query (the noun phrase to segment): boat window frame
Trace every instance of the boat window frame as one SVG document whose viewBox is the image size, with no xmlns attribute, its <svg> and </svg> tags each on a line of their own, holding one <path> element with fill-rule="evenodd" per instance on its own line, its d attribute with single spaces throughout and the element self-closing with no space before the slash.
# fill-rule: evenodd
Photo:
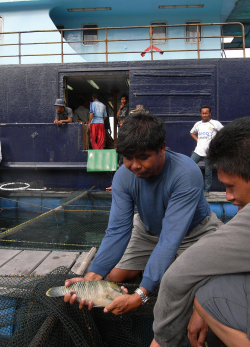
<svg viewBox="0 0 250 347">
<path fill-rule="evenodd" d="M 166 31 L 161 33 L 166 35 L 164 40 L 158 40 L 153 38 L 154 36 L 154 31 L 153 33 L 153 37 L 152 35 L 153 40 L 151 41 L 153 41 L 153 45 L 161 45 L 167 43 L 168 39 L 168 27 L 164 27 L 160 28 L 160 27 L 156 29 L 163 29 Z M 159 20 L 155 21 L 152 21 L 150 22 L 150 26 L 159 25 L 163 24 L 164 25 L 168 25 L 167 21 L 163 20 Z"/>
<path fill-rule="evenodd" d="M 0 33 L 4 31 L 3 24 L 4 20 L 2 15 L 0 15 Z M 4 34 L 0 34 L 0 40 L 3 39 Z"/>
<path fill-rule="evenodd" d="M 190 44 L 197 44 L 197 36 L 193 36 L 188 37 L 187 32 L 188 34 L 188 29 L 192 27 L 185 26 L 185 43 Z M 184 23 L 186 24 L 200 24 L 203 22 L 200 20 L 189 20 Z M 199 26 L 199 43 L 203 42 L 202 41 L 202 26 Z"/>
<path fill-rule="evenodd" d="M 97 46 L 99 42 L 94 42 L 84 43 L 84 36 L 85 36 L 84 32 L 87 32 L 83 30 L 82 33 L 82 42 L 83 40 L 82 44 L 85 46 Z M 98 24 L 96 23 L 86 23 L 82 25 L 82 28 L 86 28 L 86 26 L 91 26 L 95 25 L 96 27 L 97 28 L 98 28 Z M 99 38 L 99 30 L 95 30 L 97 31 L 96 39 L 92 38 L 95 40 L 98 40 Z M 94 28 L 88 28 L 94 30 L 96 29 Z"/>
</svg>

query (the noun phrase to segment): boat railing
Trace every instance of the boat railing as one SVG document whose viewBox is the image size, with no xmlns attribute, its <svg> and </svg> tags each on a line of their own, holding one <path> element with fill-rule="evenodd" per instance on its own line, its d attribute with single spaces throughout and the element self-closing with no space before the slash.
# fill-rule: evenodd
<svg viewBox="0 0 250 347">
<path fill-rule="evenodd" d="M 65 56 L 77 56 L 83 57 L 91 55 L 102 55 L 101 61 L 113 61 L 111 56 L 124 54 L 124 56 L 119 56 L 119 60 L 126 60 L 126 56 L 130 54 L 138 55 L 138 59 L 146 56 L 145 60 L 152 60 L 159 59 L 158 54 L 156 59 L 156 53 L 165 53 L 195 52 L 197 56 L 192 58 L 201 59 L 201 52 L 220 51 L 222 57 L 225 50 L 240 50 L 245 58 L 245 34 L 244 25 L 239 22 L 215 23 L 199 23 L 195 23 L 168 25 L 131 26 L 115 27 L 107 27 L 93 28 L 98 32 L 100 39 L 81 40 L 73 39 L 76 32 L 81 34 L 84 39 L 83 33 L 89 31 L 89 28 L 60 29 L 52 30 L 42 30 L 11 32 L 4 32 L 0 33 L 1 38 L 0 45 L 3 53 L 10 53 L 4 47 L 13 47 L 18 49 L 12 54 L 1 54 L 0 58 L 18 58 L 18 64 L 23 63 L 22 58 L 29 57 L 60 56 L 60 63 L 65 63 Z M 221 28 L 228 26 L 239 26 L 238 35 L 223 35 Z M 213 26 L 220 28 L 219 35 L 207 35 L 205 28 Z M 154 29 L 165 27 L 168 32 L 167 37 L 157 37 L 157 33 L 154 33 Z M 225 40 L 230 38 L 239 42 L 238 47 L 231 48 L 224 45 Z M 117 51 L 117 43 L 122 43 L 138 48 L 130 50 L 127 47 Z M 197 29 L 192 31 L 192 36 L 186 36 L 186 27 L 194 27 Z M 178 28 L 184 28 L 184 36 L 178 36 L 176 33 Z M 174 40 L 181 43 L 168 48 Z M 141 49 L 139 42 L 145 44 L 146 49 Z M 76 44 L 81 44 L 81 50 L 77 51 Z M 48 34 L 49 40 L 43 42 L 43 38 Z M 66 45 L 71 45 L 70 49 L 65 48 Z M 24 47 L 33 47 L 27 51 Z M 43 46 L 50 46 L 49 50 Z M 206 45 L 202 44 L 206 39 Z M 186 44 L 192 42 L 192 46 Z M 166 59 L 174 59 L 167 56 Z M 161 48 L 157 47 L 156 41 Z M 219 41 L 212 39 L 221 39 Z M 181 46 L 180 50 L 178 46 Z M 135 43 L 136 45 L 130 43 Z"/>
</svg>

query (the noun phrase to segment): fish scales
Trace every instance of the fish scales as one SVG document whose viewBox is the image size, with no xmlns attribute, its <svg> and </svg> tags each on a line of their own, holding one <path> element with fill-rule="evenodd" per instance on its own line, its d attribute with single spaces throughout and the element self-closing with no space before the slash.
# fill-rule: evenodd
<svg viewBox="0 0 250 347">
<path fill-rule="evenodd" d="M 63 286 L 50 288 L 46 293 L 46 295 L 52 297 L 56 297 L 63 296 L 70 292 L 71 294 L 75 293 L 77 296 L 77 300 L 80 301 L 82 297 L 86 299 L 86 304 L 91 301 L 94 303 L 94 306 L 100 306 L 104 307 L 113 301 L 117 297 L 121 295 L 126 294 L 118 285 L 112 282 L 106 281 L 100 280 L 102 281 L 79 281 L 68 287 Z"/>
</svg>

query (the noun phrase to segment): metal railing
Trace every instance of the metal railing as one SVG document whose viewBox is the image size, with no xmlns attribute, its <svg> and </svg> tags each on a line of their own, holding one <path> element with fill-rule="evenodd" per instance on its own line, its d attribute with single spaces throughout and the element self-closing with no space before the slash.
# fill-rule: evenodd
<svg viewBox="0 0 250 347">
<path fill-rule="evenodd" d="M 63 29 L 51 30 L 19 31 L 21 32 L 3 32 L 3 39 L 0 40 L 0 47 L 18 47 L 18 54 L 14 54 L 0 55 L 0 58 L 18 58 L 19 64 L 21 64 L 21 58 L 26 57 L 51 56 L 60 56 L 62 64 L 64 61 L 64 57 L 78 55 L 76 56 L 93 55 L 104 55 L 105 57 L 104 61 L 109 62 L 109 55 L 124 54 L 139 54 L 144 57 L 146 53 L 150 53 L 150 59 L 154 61 L 154 53 L 160 53 L 197 52 L 197 58 L 200 59 L 201 52 L 216 51 L 225 51 L 225 47 L 216 48 L 210 47 L 208 48 L 202 48 L 201 39 L 224 39 L 230 36 L 216 35 L 212 36 L 202 35 L 200 28 L 211 26 L 219 26 L 221 27 L 227 25 L 240 26 L 241 30 L 241 34 L 233 37 L 237 39 L 242 39 L 242 47 L 233 49 L 243 51 L 243 57 L 245 57 L 245 34 L 244 25 L 239 22 L 229 22 L 227 23 L 203 23 L 167 25 L 139 26 L 115 27 L 106 27 L 90 29 L 88 28 Z M 184 27 L 189 27 L 194 25 L 196 28 L 196 36 L 160 37 L 153 36 L 153 29 L 160 27 L 173 28 Z M 104 38 L 96 40 L 65 40 L 64 37 L 66 33 L 75 32 L 82 32 L 90 30 L 97 30 L 99 33 L 104 31 Z M 119 42 L 142 42 L 149 41 L 149 47 L 145 50 L 139 50 L 113 51 L 109 49 L 109 44 Z M 59 30 L 61 37 L 60 41 L 38 42 L 22 42 L 22 35 L 42 33 L 58 33 Z M 188 48 L 179 49 L 159 49 L 155 50 L 154 41 L 165 40 L 164 48 L 167 48 L 168 42 L 175 40 L 183 40 L 186 44 L 191 39 L 196 39 L 195 47 L 192 43 L 192 49 Z M 33 48 L 37 45 L 59 45 L 60 47 L 59 52 L 47 53 L 38 52 L 28 54 L 22 53 L 22 47 L 32 46 Z M 131 34 L 128 38 L 124 37 L 117 39 L 113 39 L 109 38 L 108 33 L 114 31 L 125 30 L 133 30 L 133 37 L 135 37 L 138 31 L 138 36 L 140 35 L 139 30 L 144 29 L 149 29 L 149 37 L 143 37 L 131 38 Z M 75 44 L 77 43 L 81 43 L 86 51 L 76 52 L 65 52 L 64 46 L 70 44 Z M 84 46 L 84 44 L 92 43 L 104 43 L 106 49 L 102 51 L 96 51 L 96 49 L 89 51 L 90 47 L 97 47 L 97 45 L 89 46 Z M 18 35 L 17 43 L 5 43 L 9 35 Z M 206 47 L 210 46 L 206 44 Z"/>
</svg>

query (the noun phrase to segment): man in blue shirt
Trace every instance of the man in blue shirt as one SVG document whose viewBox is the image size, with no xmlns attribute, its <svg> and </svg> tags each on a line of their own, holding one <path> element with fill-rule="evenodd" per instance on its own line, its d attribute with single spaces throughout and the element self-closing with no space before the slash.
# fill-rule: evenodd
<svg viewBox="0 0 250 347">
<path fill-rule="evenodd" d="M 165 151 L 165 130 L 162 121 L 158 118 L 150 115 L 143 110 L 127 117 L 120 130 L 117 142 L 117 152 L 124 156 L 124 163 L 115 174 L 112 185 L 112 203 L 108 227 L 105 236 L 89 271 L 83 280 L 101 280 L 107 276 L 109 280 L 117 282 L 133 281 L 144 270 L 142 280 L 139 287 L 134 294 L 121 296 L 105 308 L 104 312 L 110 311 L 117 315 L 136 309 L 148 300 L 150 294 L 160 282 L 164 273 L 173 261 L 176 255 L 181 253 L 205 234 L 213 232 L 219 227 L 217 217 L 212 213 L 203 193 L 203 178 L 200 170 L 194 162 L 187 156 L 170 151 Z M 72 304 L 76 299 L 76 295 L 67 294 L 64 299 Z M 83 279 L 78 278 L 65 281 L 66 286 Z M 83 298 L 79 305 L 81 309 L 86 302 Z M 135 205 L 137 206 L 139 214 L 134 216 Z M 90 309 L 93 304 L 89 304 Z"/>
<path fill-rule="evenodd" d="M 107 116 L 106 108 L 104 104 L 99 101 L 99 98 L 98 94 L 93 93 L 92 98 L 93 102 L 90 105 L 90 115 L 88 125 L 88 127 L 90 131 L 90 141 L 93 149 L 103 149 L 104 147 L 105 133 L 104 120 Z"/>
</svg>

